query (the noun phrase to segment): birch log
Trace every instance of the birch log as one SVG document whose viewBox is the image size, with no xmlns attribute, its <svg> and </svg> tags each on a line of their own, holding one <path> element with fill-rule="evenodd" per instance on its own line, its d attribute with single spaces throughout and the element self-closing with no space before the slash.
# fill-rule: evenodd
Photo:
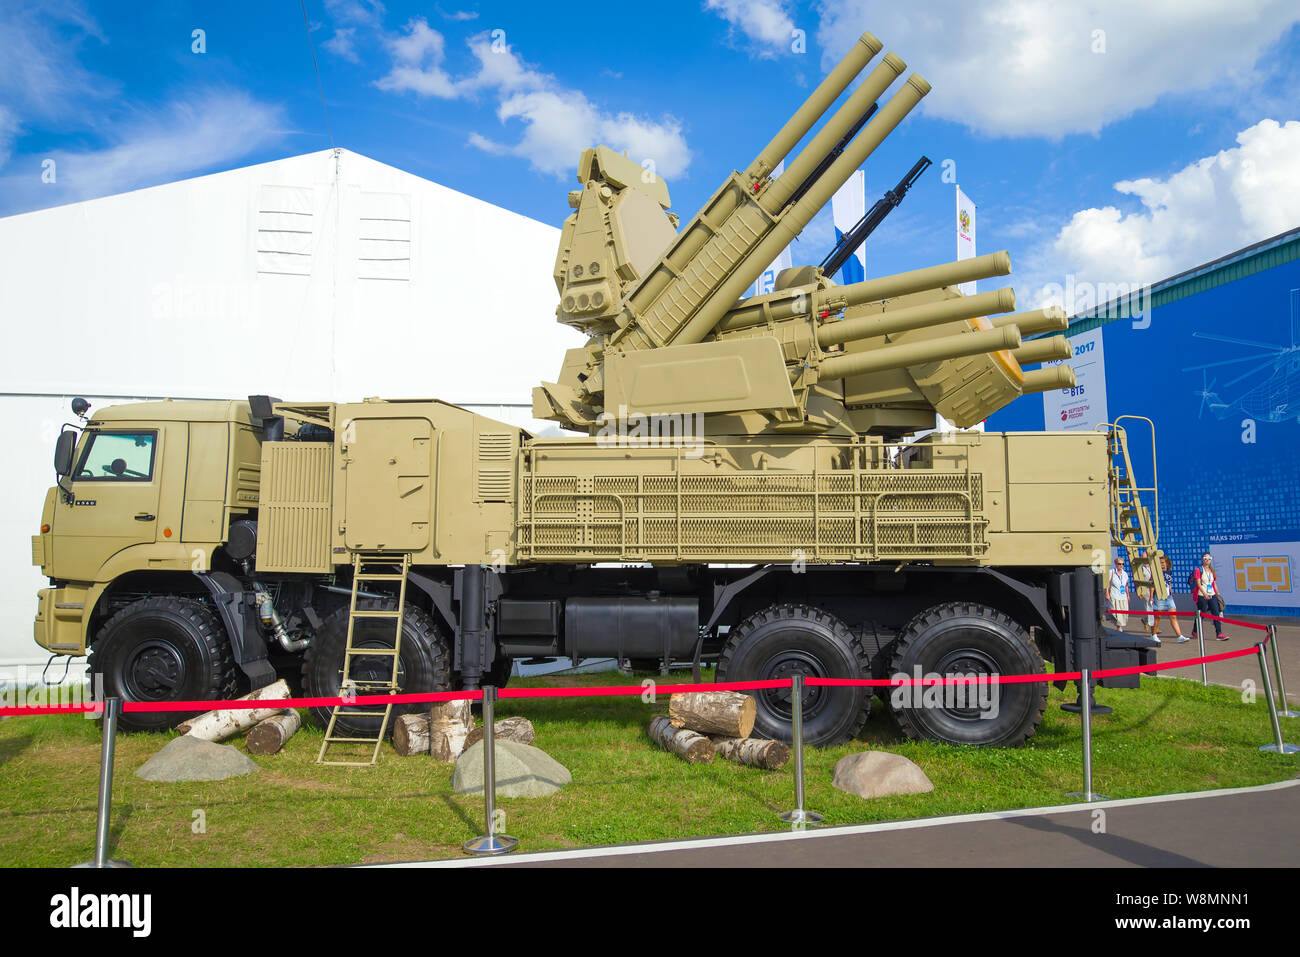
<svg viewBox="0 0 1300 957">
<path fill-rule="evenodd" d="M 535 736 L 535 730 L 532 724 L 527 718 L 515 716 L 502 719 L 494 723 L 494 735 L 497 740 L 508 740 L 531 745 Z M 468 735 L 465 741 L 464 749 L 470 748 L 484 737 L 485 731 L 484 727 L 475 727 Z"/>
<path fill-rule="evenodd" d="M 393 726 L 393 744 L 397 754 L 404 757 L 419 754 L 430 754 L 430 717 L 425 714 L 406 714 L 397 717 Z"/>
<path fill-rule="evenodd" d="M 430 752 L 435 759 L 445 762 L 455 762 L 464 749 L 467 736 L 474 726 L 474 720 L 469 699 L 436 703 L 429 710 L 429 725 Z"/>
<path fill-rule="evenodd" d="M 704 734 L 715 734 L 728 737 L 747 738 L 752 731 L 756 716 L 756 706 L 754 698 L 748 695 L 731 691 L 709 691 L 672 694 L 669 703 L 669 717 L 674 728 L 686 728 Z"/>
<path fill-rule="evenodd" d="M 676 754 L 689 763 L 710 763 L 714 755 L 714 747 L 708 738 L 689 730 L 677 729 L 672 726 L 668 717 L 660 715 L 652 718 L 648 728 L 649 737 L 662 747 Z"/>
<path fill-rule="evenodd" d="M 301 720 L 297 712 L 292 709 L 281 714 L 270 717 L 260 722 L 249 731 L 246 741 L 248 751 L 253 754 L 266 755 L 277 753 L 300 728 Z"/>
<path fill-rule="evenodd" d="M 781 768 L 789 761 L 790 747 L 781 741 L 749 738 L 730 738 L 717 736 L 711 739 L 717 755 L 727 760 L 749 766 L 772 770 Z"/>
<path fill-rule="evenodd" d="M 230 710 L 216 710 L 205 713 L 176 726 L 177 734 L 186 734 L 206 741 L 220 741 L 284 711 L 280 706 L 267 708 Z M 286 681 L 282 679 L 235 700 L 284 699 L 291 695 Z"/>
</svg>

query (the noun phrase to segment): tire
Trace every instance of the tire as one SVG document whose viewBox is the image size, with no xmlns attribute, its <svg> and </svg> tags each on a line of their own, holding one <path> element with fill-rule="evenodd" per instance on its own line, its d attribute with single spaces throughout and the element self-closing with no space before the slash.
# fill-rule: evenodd
<svg viewBox="0 0 1300 957">
<path fill-rule="evenodd" d="M 195 600 L 169 596 L 140 599 L 117 612 L 104 624 L 90 649 L 88 664 L 91 674 L 103 674 L 105 696 L 120 696 L 124 702 L 146 702 L 194 700 L 225 700 L 234 696 L 237 678 L 232 647 L 214 611 Z M 201 712 L 123 712 L 118 721 L 123 729 L 133 731 L 163 731 Z"/>
<path fill-rule="evenodd" d="M 759 611 L 732 630 L 717 662 L 717 682 L 779 679 L 801 674 L 807 677 L 862 678 L 868 676 L 869 662 L 859 642 L 843 622 L 826 612 L 805 605 L 774 605 Z M 856 737 L 868 718 L 871 696 L 868 687 L 805 687 L 803 698 L 803 738 L 807 745 L 822 747 L 842 743 Z M 789 742 L 793 740 L 791 693 L 788 688 L 750 692 L 758 706 L 753 735 Z"/>
<path fill-rule="evenodd" d="M 422 610 L 408 603 L 404 611 L 398 673 L 399 694 L 450 690 L 450 656 L 446 642 L 432 618 Z M 340 693 L 346 646 L 349 611 L 345 606 L 325 619 L 304 656 L 302 670 L 304 687 L 309 697 L 335 697 Z M 394 643 L 393 618 L 357 619 L 354 644 L 359 647 L 392 648 Z M 391 655 L 354 658 L 351 677 L 356 680 L 387 680 L 391 672 Z M 350 736 L 374 736 L 382 720 L 377 717 L 349 717 L 351 711 L 377 709 L 361 706 L 343 710 L 335 727 Z M 393 600 L 364 599 L 358 601 L 358 610 L 392 610 L 397 606 Z M 411 704 L 394 706 L 389 722 L 389 730 L 397 716 L 427 709 L 428 705 Z M 322 727 L 327 727 L 333 710 L 329 707 L 312 707 L 311 714 Z"/>
<path fill-rule="evenodd" d="M 890 664 L 890 674 L 914 678 L 919 667 L 921 675 L 992 674 L 1041 674 L 1045 671 L 1043 659 L 1022 627 L 1004 613 L 977 603 L 954 602 L 935 606 L 915 616 L 900 632 Z M 1047 686 L 1045 682 L 992 685 L 964 694 L 985 694 L 984 688 L 994 689 L 992 698 L 962 700 L 955 691 L 933 704 L 920 700 L 920 686 L 891 689 L 890 709 L 901 731 L 910 739 L 976 746 L 1020 746 L 1036 732 L 1047 703 Z M 915 697 L 904 698 L 916 687 Z M 980 705 L 996 703 L 996 714 L 993 708 Z"/>
</svg>

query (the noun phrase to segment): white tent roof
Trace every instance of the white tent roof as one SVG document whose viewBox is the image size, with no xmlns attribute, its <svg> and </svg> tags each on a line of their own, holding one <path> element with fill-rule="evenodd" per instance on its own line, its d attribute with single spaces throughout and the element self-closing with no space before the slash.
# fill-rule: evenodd
<svg viewBox="0 0 1300 957">
<path fill-rule="evenodd" d="M 556 293 L 551 274 L 559 230 L 340 148 L 0 219 L 0 310 L 12 335 L 0 363 L 6 393 L 123 395 L 238 396 L 263 392 L 287 398 L 438 397 L 461 403 L 527 403 L 532 385 L 558 371 L 564 349 L 577 344 L 575 334 L 554 321 Z"/>
</svg>

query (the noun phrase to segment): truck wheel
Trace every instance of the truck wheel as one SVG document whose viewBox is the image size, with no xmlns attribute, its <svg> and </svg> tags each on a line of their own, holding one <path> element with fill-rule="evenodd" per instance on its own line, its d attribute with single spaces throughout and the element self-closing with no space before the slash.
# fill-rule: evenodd
<svg viewBox="0 0 1300 957">
<path fill-rule="evenodd" d="M 900 631 L 890 664 L 890 674 L 908 677 L 935 675 L 1043 674 L 1043 660 L 1023 629 L 1008 616 L 990 607 L 968 602 L 953 602 L 935 606 L 917 615 Z M 890 689 L 890 709 L 903 733 L 910 739 L 926 739 L 958 745 L 997 746 L 1020 746 L 1033 735 L 1042 718 L 1047 699 L 1046 682 L 935 689 L 927 697 L 921 685 Z"/>
<path fill-rule="evenodd" d="M 151 702 L 193 700 L 220 700 L 232 697 L 236 687 L 236 673 L 231 645 L 216 615 L 207 606 L 190 599 L 168 596 L 144 598 L 121 609 L 104 624 L 89 652 L 89 672 L 103 675 L 104 696 L 119 696 L 126 702 Z M 123 712 L 119 719 L 121 728 L 134 731 L 162 731 L 201 712 Z"/>
<path fill-rule="evenodd" d="M 848 627 L 836 617 L 818 609 L 801 605 L 772 605 L 751 616 L 731 631 L 717 665 L 717 682 L 786 679 L 800 673 L 806 677 L 859 678 L 867 676 L 869 665 L 865 652 Z M 829 746 L 853 739 L 862 728 L 868 718 L 871 696 L 867 687 L 805 687 L 802 702 L 804 743 L 814 746 Z M 754 731 L 755 736 L 793 741 L 791 689 L 787 688 L 753 691 L 757 709 Z"/>
<path fill-rule="evenodd" d="M 399 693 L 424 693 L 450 690 L 450 656 L 446 642 L 431 617 L 419 608 L 408 603 L 404 610 L 398 669 Z M 309 697 L 335 697 L 340 693 L 346 647 L 349 610 L 345 607 L 326 618 L 304 656 L 301 675 Z M 354 646 L 362 648 L 393 648 L 395 635 L 394 620 L 390 618 L 359 619 L 355 622 Z M 354 656 L 350 676 L 357 681 L 387 681 L 391 673 L 391 655 Z M 375 735 L 383 719 L 375 717 L 351 717 L 350 712 L 379 710 L 374 706 L 343 709 L 335 727 L 346 735 L 356 736 Z M 397 602 L 390 600 L 358 599 L 358 610 L 394 610 Z M 428 704 L 394 705 L 388 729 L 398 715 L 428 710 Z M 329 707 L 312 707 L 311 714 L 322 727 L 327 727 L 333 710 Z M 362 690 L 358 694 L 376 693 Z"/>
</svg>

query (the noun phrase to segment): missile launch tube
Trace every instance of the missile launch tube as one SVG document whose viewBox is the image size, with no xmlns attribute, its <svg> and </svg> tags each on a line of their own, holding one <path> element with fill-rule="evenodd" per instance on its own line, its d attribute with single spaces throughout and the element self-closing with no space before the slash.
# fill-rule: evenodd
<svg viewBox="0 0 1300 957">
<path fill-rule="evenodd" d="M 1055 305 L 1042 309 L 999 316 L 991 320 L 995 327 L 1014 324 L 1020 328 L 1022 335 L 1035 335 L 1048 332 L 1061 332 L 1067 330 L 1069 321 L 1065 311 Z"/>
<path fill-rule="evenodd" d="M 817 342 L 823 347 L 855 340 L 927 327 L 957 320 L 969 319 L 998 312 L 1007 312 L 1015 308 L 1015 294 L 1011 286 L 998 290 L 971 296 L 964 296 L 874 315 L 858 317 L 824 324 L 817 331 Z"/>
<path fill-rule="evenodd" d="M 834 379 L 995 351 L 1018 348 L 1021 343 L 1019 331 L 1014 325 L 1000 328 L 954 335 L 920 342 L 892 346 L 876 350 L 828 358 L 822 361 L 819 372 L 820 379 Z"/>
<path fill-rule="evenodd" d="M 835 286 L 821 293 L 813 286 L 795 287 L 769 296 L 765 299 L 773 319 L 780 320 L 807 313 L 829 299 L 841 299 L 851 306 L 938 288 L 963 282 L 1008 275 L 1011 271 L 1010 257 L 1005 250 L 970 259 L 916 270 L 844 286 Z M 760 302 L 752 298 L 729 311 L 716 327 L 718 332 L 730 332 L 760 324 L 766 320 Z M 1023 313 L 1027 316 L 1038 316 L 1038 313 Z"/>
<path fill-rule="evenodd" d="M 840 288 L 850 305 L 896 297 L 939 287 L 1011 274 L 1011 263 L 1009 255 L 1005 250 L 973 258 L 873 279 Z"/>
<path fill-rule="evenodd" d="M 872 34 L 864 33 L 844 57 L 789 119 L 750 165 L 748 172 L 756 177 L 765 176 L 786 156 L 882 48 L 883 44 Z M 847 126 L 838 135 L 843 136 Z"/>
<path fill-rule="evenodd" d="M 1074 371 L 1070 366 L 1062 364 L 1041 369 L 1024 372 L 1024 382 L 1021 386 L 1022 394 L 1028 394 L 1075 387 L 1077 383 Z"/>
<path fill-rule="evenodd" d="M 1020 365 L 1026 365 L 1070 358 L 1074 352 L 1067 338 L 1063 336 L 1054 336 L 1047 338 L 1034 340 L 1026 343 L 1019 349 L 1013 352 L 1013 356 Z"/>
<path fill-rule="evenodd" d="M 891 51 L 850 96 L 843 105 L 824 125 L 776 181 L 759 196 L 758 201 L 767 211 L 775 215 L 785 207 L 793 194 L 804 182 L 829 152 L 836 147 L 850 129 L 906 68 L 905 62 Z"/>
<path fill-rule="evenodd" d="M 930 84 L 917 74 L 913 74 L 903 86 L 873 118 L 840 157 L 798 202 L 788 207 L 763 240 L 754 246 L 727 278 L 708 295 L 672 340 L 672 344 L 689 344 L 699 342 L 708 334 L 754 280 L 801 231 L 818 211 L 829 202 L 833 194 L 930 90 Z"/>
</svg>

